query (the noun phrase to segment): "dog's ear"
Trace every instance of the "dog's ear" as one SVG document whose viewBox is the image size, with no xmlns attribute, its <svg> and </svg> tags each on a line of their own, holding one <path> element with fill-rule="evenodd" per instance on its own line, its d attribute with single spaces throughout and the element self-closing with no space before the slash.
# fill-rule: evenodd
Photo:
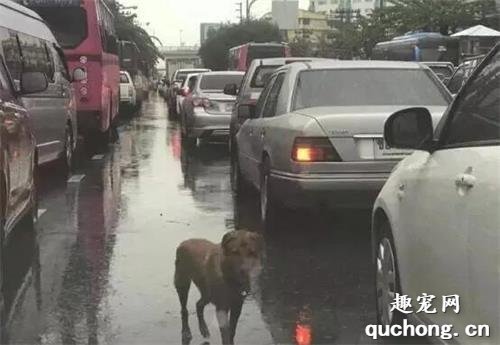
<svg viewBox="0 0 500 345">
<path fill-rule="evenodd" d="M 226 233 L 223 237 L 221 244 L 221 246 L 223 250 L 224 255 L 227 255 L 229 247 L 228 249 L 228 247 L 230 243 L 231 242 L 236 239 L 237 239 L 237 235 L 236 231 L 231 231 L 233 232 Z"/>
</svg>

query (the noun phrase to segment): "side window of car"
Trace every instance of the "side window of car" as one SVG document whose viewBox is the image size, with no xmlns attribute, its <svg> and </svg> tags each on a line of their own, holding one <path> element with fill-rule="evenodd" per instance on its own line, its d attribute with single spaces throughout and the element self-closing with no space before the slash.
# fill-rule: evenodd
<svg viewBox="0 0 500 345">
<path fill-rule="evenodd" d="M 459 97 L 447 129 L 445 129 L 445 146 L 461 146 L 497 143 L 500 141 L 500 55 L 498 50 L 488 63 L 467 83 L 463 92 Z"/>
<path fill-rule="evenodd" d="M 276 77 L 272 77 L 262 92 L 257 102 L 256 107 L 255 114 L 259 117 L 260 117 L 263 111 L 265 102 L 273 86 L 274 82 L 276 79 Z"/>
<path fill-rule="evenodd" d="M 458 92 L 462 86 L 463 80 L 465 77 L 465 68 L 464 66 L 460 66 L 447 84 L 449 91 L 453 94 L 459 93 Z"/>
<path fill-rule="evenodd" d="M 276 111 L 280 93 L 284 80 L 286 74 L 282 73 L 277 76 L 273 86 L 266 101 L 262 115 L 264 117 L 273 117 L 276 115 Z"/>
<path fill-rule="evenodd" d="M 44 72 L 49 80 L 53 80 L 53 73 L 51 74 L 51 68 L 53 72 L 53 69 L 52 64 L 49 59 L 46 48 L 45 47 L 45 43 L 39 39 L 28 35 L 22 34 L 18 34 L 19 43 L 20 45 L 24 71 L 29 72 Z"/>
<path fill-rule="evenodd" d="M 22 69 L 22 60 L 21 53 L 18 42 L 15 32 L 9 31 L 0 27 L 0 43 L 4 58 L 5 64 L 12 79 L 16 83 L 16 87 L 18 87 L 21 75 Z"/>
<path fill-rule="evenodd" d="M 59 73 L 68 81 L 72 80 L 71 79 L 68 68 L 66 60 L 62 51 L 54 46 L 55 45 L 51 45 L 49 48 L 52 53 L 53 58 L 55 66 L 55 72 Z"/>
</svg>

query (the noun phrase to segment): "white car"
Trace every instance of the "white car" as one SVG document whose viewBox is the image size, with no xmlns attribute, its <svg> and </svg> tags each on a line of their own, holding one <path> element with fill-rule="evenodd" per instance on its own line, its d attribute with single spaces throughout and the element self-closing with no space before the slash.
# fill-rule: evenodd
<svg viewBox="0 0 500 345">
<path fill-rule="evenodd" d="M 137 97 L 135 87 L 131 77 L 129 73 L 125 71 L 120 71 L 120 104 L 123 106 L 133 107 L 132 108 L 136 107 L 137 101 Z"/>
<path fill-rule="evenodd" d="M 500 344 L 500 109 L 500 54 L 498 45 L 479 66 L 461 90 L 434 132 L 430 112 L 425 108 L 405 109 L 390 116 L 385 125 L 385 139 L 389 146 L 401 149 L 417 149 L 414 153 L 405 159 L 396 167 L 378 197 L 374 206 L 372 231 L 374 267 L 376 271 L 377 309 L 378 320 L 381 325 L 392 326 L 406 322 L 417 325 L 445 327 L 450 324 L 459 336 L 440 340 L 445 343 L 476 344 Z M 394 308 L 395 297 L 410 297 L 414 307 L 405 312 Z M 458 294 L 460 311 L 449 308 L 443 313 L 443 298 Z M 417 298 L 425 295 L 434 296 L 432 309 L 418 313 L 419 305 Z M 469 325 L 489 325 L 490 336 L 474 337 L 466 336 L 475 329 Z"/>
</svg>

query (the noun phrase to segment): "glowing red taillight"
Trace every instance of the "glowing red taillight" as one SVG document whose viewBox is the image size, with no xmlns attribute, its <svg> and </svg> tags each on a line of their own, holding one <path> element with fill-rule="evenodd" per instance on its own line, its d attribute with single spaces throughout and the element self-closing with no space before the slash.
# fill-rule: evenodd
<svg viewBox="0 0 500 345">
<path fill-rule="evenodd" d="M 333 161 L 340 162 L 341 160 L 340 156 L 332 145 L 328 138 L 324 137 L 299 137 L 295 139 L 292 151 L 292 160 L 299 162 L 329 162 Z"/>
</svg>

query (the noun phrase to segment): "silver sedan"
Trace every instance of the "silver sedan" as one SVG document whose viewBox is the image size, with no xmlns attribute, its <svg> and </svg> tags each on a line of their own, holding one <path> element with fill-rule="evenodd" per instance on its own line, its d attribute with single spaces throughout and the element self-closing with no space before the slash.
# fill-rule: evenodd
<svg viewBox="0 0 500 345">
<path fill-rule="evenodd" d="M 383 138 L 385 120 L 394 112 L 409 107 L 427 107 L 437 124 L 452 98 L 450 94 L 428 67 L 413 62 L 361 61 L 332 61 L 293 63 L 275 71 L 255 106 L 242 106 L 238 114 L 248 117 L 237 134 L 237 153 L 232 170 L 233 186 L 241 188 L 247 181 L 260 191 L 262 221 L 267 225 L 274 216 L 277 206 L 286 206 L 291 208 L 314 207 L 370 207 L 395 165 L 410 152 L 388 147 Z"/>
<path fill-rule="evenodd" d="M 191 91 L 183 101 L 181 120 L 182 131 L 184 139 L 192 143 L 198 138 L 219 137 L 228 137 L 231 114 L 237 97 L 224 94 L 223 91 L 227 84 L 233 84 L 240 85 L 244 75 L 244 72 L 232 71 L 225 71 L 223 72 L 209 72 L 200 74 L 197 79 L 196 83 Z"/>
</svg>

